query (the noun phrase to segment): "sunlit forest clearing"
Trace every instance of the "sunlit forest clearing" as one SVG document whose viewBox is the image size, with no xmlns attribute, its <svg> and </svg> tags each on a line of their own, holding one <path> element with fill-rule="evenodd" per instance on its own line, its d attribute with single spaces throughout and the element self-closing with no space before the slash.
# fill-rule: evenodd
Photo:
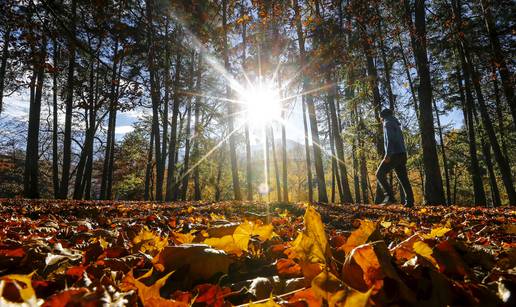
<svg viewBox="0 0 516 307">
<path fill-rule="evenodd" d="M 107 305 L 181 306 L 262 304 L 291 306 L 454 305 L 513 305 L 515 288 L 515 246 L 516 102 L 514 94 L 514 2 L 509 0 L 268 0 L 93 0 L 2 0 L 0 6 L 0 304 L 60 306 Z"/>
</svg>

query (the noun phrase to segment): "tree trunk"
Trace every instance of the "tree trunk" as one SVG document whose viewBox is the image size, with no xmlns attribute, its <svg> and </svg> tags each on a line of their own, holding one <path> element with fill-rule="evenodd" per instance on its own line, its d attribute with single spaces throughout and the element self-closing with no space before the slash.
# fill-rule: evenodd
<svg viewBox="0 0 516 307">
<path fill-rule="evenodd" d="M 281 124 L 282 149 L 281 153 L 282 155 L 282 173 L 283 195 L 283 202 L 288 203 L 289 201 L 288 177 L 287 166 L 288 161 L 287 158 L 287 148 L 286 129 L 285 124 L 286 118 L 286 106 L 287 102 L 285 100 L 282 107 L 282 112 L 281 116 L 283 120 Z M 280 82 L 279 86 L 280 90 L 282 88 L 281 84 L 281 80 L 278 76 L 279 83 Z"/>
<path fill-rule="evenodd" d="M 311 138 L 314 156 L 314 161 L 317 179 L 318 189 L 318 201 L 324 203 L 328 202 L 322 157 L 320 141 L 318 132 L 316 112 L 313 97 L 308 91 L 311 90 L 311 83 L 309 78 L 303 69 L 302 74 L 304 96 L 310 123 Z M 296 28 L 300 52 L 300 67 L 305 67 L 306 63 L 306 56 L 304 35 L 301 20 L 300 9 L 297 0 L 294 0 L 294 5 L 296 24 Z"/>
<path fill-rule="evenodd" d="M 336 155 L 335 150 L 335 139 L 332 134 L 335 133 L 331 124 L 331 120 L 330 111 L 327 103 L 326 108 L 326 113 L 328 121 L 328 130 L 330 143 L 331 153 L 331 172 L 332 176 L 331 181 L 331 203 L 335 203 L 336 185 L 339 192 L 339 199 L 342 203 L 343 196 L 343 192 L 342 185 L 340 181 Z"/>
<path fill-rule="evenodd" d="M 391 81 L 391 65 L 387 59 L 384 43 L 384 39 L 382 27 L 382 21 L 380 12 L 377 13 L 380 18 L 378 24 L 378 28 L 379 40 L 380 46 L 379 47 L 384 68 L 385 78 L 384 83 L 387 91 L 389 104 L 389 108 L 394 111 L 396 108 L 396 100 L 392 90 Z"/>
<path fill-rule="evenodd" d="M 271 145 L 273 162 L 275 174 L 276 184 L 277 195 L 277 199 L 279 202 L 283 201 L 282 197 L 281 186 L 280 174 L 278 165 L 276 148 L 275 146 L 275 142 L 273 129 L 271 124 L 269 128 L 270 132 Z"/>
<path fill-rule="evenodd" d="M 495 22 L 492 17 L 490 5 L 491 5 L 490 0 L 482 0 L 480 1 L 487 31 L 493 54 L 493 59 L 502 79 L 502 86 L 511 111 L 514 125 L 516 125 L 516 101 L 514 96 L 513 77 L 512 73 L 509 69 L 498 38 Z"/>
<path fill-rule="evenodd" d="M 187 193 L 190 174 L 189 169 L 190 156 L 191 140 L 190 142 L 191 134 L 191 118 L 192 100 L 192 96 L 190 95 L 187 100 L 187 119 L 185 133 L 185 149 L 183 167 L 182 177 L 181 192 L 181 199 L 186 200 Z M 194 69 L 195 55 L 192 51 L 190 72 L 189 86 L 189 90 L 192 91 L 194 90 Z"/>
<path fill-rule="evenodd" d="M 335 93 L 336 89 L 333 85 L 329 90 L 327 96 L 327 102 L 329 106 L 329 110 L 331 121 L 331 128 L 333 132 L 332 134 L 336 150 L 339 169 L 340 178 L 340 182 L 342 189 L 340 203 L 353 203 L 353 199 L 351 193 L 347 176 L 347 169 L 345 163 L 344 151 L 342 138 L 340 133 L 339 122 L 337 115 L 335 104 Z M 326 82 L 331 82 L 331 75 L 328 73 L 326 77 Z"/>
<path fill-rule="evenodd" d="M 459 53 L 462 66 L 464 81 L 464 86 L 462 86 L 461 76 L 461 72 L 457 69 L 457 78 L 460 97 L 463 106 L 464 122 L 467 129 L 470 160 L 470 173 L 473 184 L 474 198 L 474 204 L 484 206 L 486 203 L 485 193 L 482 181 L 482 177 L 480 171 L 477 154 L 476 140 L 473 117 L 474 102 L 471 90 L 471 84 L 470 77 L 465 65 L 466 65 L 463 56 L 462 51 L 459 46 Z"/>
<path fill-rule="evenodd" d="M 9 47 L 11 35 L 11 30 L 10 21 L 6 21 L 7 24 L 6 27 L 3 40 L 4 42 L 2 49 L 2 56 L 0 66 L 0 114 L 2 113 L 3 107 L 3 97 L 4 87 L 5 75 L 7 67 L 7 61 L 9 57 Z M 6 11 L 11 9 L 10 8 L 6 8 Z"/>
<path fill-rule="evenodd" d="M 426 37 L 425 0 L 415 0 L 415 18 L 414 22 L 415 28 L 412 24 L 412 14 L 409 1 L 405 0 L 407 18 L 410 29 L 415 29 L 410 31 L 411 40 L 415 58 L 416 66 L 418 72 L 419 78 L 418 96 L 419 100 L 421 141 L 423 154 L 423 163 L 425 174 L 425 185 L 424 194 L 426 203 L 432 205 L 444 204 L 445 200 L 437 153 L 432 105 L 432 85 L 427 54 Z"/>
<path fill-rule="evenodd" d="M 168 161 L 167 184 L 165 201 L 171 201 L 177 197 L 177 195 L 173 195 L 174 193 L 174 188 L 176 184 L 175 179 L 175 175 L 176 161 L 175 157 L 178 137 L 177 136 L 178 132 L 177 131 L 178 120 L 179 112 L 180 96 L 179 92 L 180 88 L 180 81 L 182 70 L 182 58 L 179 53 L 176 58 L 176 66 L 174 80 L 174 92 L 173 101 L 172 116 L 170 138 L 168 154 Z"/>
<path fill-rule="evenodd" d="M 156 169 L 156 193 L 155 197 L 157 201 L 163 201 L 163 178 L 164 172 L 162 163 L 161 146 L 160 121 L 159 111 L 161 102 L 159 84 L 158 70 L 155 53 L 157 47 L 155 44 L 154 39 L 153 12 L 152 0 L 146 0 L 146 8 L 148 32 L 148 48 L 147 66 L 149 72 L 150 90 L 152 106 L 152 128 L 154 135 L 154 145 Z"/>
<path fill-rule="evenodd" d="M 233 103 L 229 101 L 227 106 L 228 110 L 228 126 L 230 135 L 229 136 L 229 146 L 230 154 L 231 170 L 233 187 L 234 197 L 235 200 L 242 200 L 238 172 L 238 168 L 236 152 L 236 141 L 234 133 L 234 115 L 233 117 L 234 110 Z M 229 61 L 227 35 L 228 30 L 227 19 L 227 12 L 228 0 L 222 0 L 222 7 L 223 43 L 223 49 L 224 67 L 227 72 L 231 70 Z M 226 82 L 226 93 L 228 99 L 232 96 L 231 89 L 229 82 Z"/>
<path fill-rule="evenodd" d="M 152 163 L 154 140 L 154 131 L 151 131 L 150 138 L 150 143 L 149 143 L 147 159 L 145 177 L 144 198 L 146 201 L 150 199 L 151 195 L 151 190 L 150 186 L 151 186 L 152 167 Z"/>
<path fill-rule="evenodd" d="M 495 159 L 498 165 L 509 200 L 509 205 L 516 205 L 516 193 L 509 163 L 505 158 L 500 147 L 491 121 L 480 85 L 481 79 L 475 68 L 468 50 L 469 45 L 464 36 L 459 36 L 459 50 L 461 50 L 465 64 L 466 71 L 471 78 L 477 98 L 482 124 L 486 133 L 494 153 Z M 461 20 L 460 1 L 456 0 L 453 7 L 455 15 L 457 30 L 460 31 L 462 22 Z"/>
<path fill-rule="evenodd" d="M 202 97 L 199 95 L 197 95 L 195 100 L 194 115 L 194 129 L 193 160 L 194 168 L 193 172 L 194 186 L 194 200 L 199 201 L 201 198 L 201 193 L 199 167 L 199 145 L 201 138 L 200 112 L 201 110 Z M 202 75 L 202 57 L 200 54 L 198 57 L 198 64 L 196 82 L 196 92 L 200 93 L 201 89 Z"/>
<path fill-rule="evenodd" d="M 448 167 L 448 163 L 446 153 L 446 149 L 445 147 L 443 135 L 442 128 L 440 120 L 439 111 L 436 103 L 434 99 L 433 101 L 433 105 L 435 110 L 438 129 L 439 138 L 441 145 L 441 154 L 443 162 L 444 172 L 445 176 L 446 194 L 446 205 L 451 205 L 451 195 L 449 175 Z M 402 191 L 402 189 L 399 190 Z"/>
<path fill-rule="evenodd" d="M 54 70 L 53 68 L 52 101 L 52 112 L 53 116 L 52 129 L 52 172 L 53 186 L 54 198 L 59 198 L 59 169 L 58 136 L 58 92 L 57 88 L 58 84 L 57 77 L 58 79 L 58 58 L 59 54 L 58 49 L 58 45 L 56 40 L 54 37 L 53 42 L 53 62 Z"/>
<path fill-rule="evenodd" d="M 115 128 L 116 118 L 117 101 L 116 92 L 117 73 L 118 67 L 118 51 L 119 44 L 117 39 L 115 42 L 113 53 L 113 64 L 111 72 L 110 102 L 109 104 L 108 127 L 106 139 L 106 145 L 103 164 L 103 169 L 101 181 L 100 199 L 105 200 L 111 198 L 108 192 L 109 178 L 109 174 L 111 169 L 110 165 L 111 157 L 113 154 L 114 143 L 113 145 L 114 136 L 113 138 Z"/>
<path fill-rule="evenodd" d="M 82 149 L 79 162 L 76 169 L 76 176 L 74 186 L 74 191 L 73 198 L 77 200 L 78 199 L 82 199 L 84 194 L 84 190 L 85 176 L 87 171 L 86 169 L 86 165 L 90 155 L 92 155 L 95 130 L 95 119 L 96 115 L 95 100 L 95 91 L 94 68 L 94 63 L 95 59 L 93 57 L 90 64 L 89 81 L 89 97 L 87 113 L 87 127 L 85 140 Z"/>
<path fill-rule="evenodd" d="M 34 73 L 36 77 L 36 85 L 34 100 L 32 98 L 29 113 L 29 119 L 26 152 L 24 179 L 24 193 L 26 198 L 39 198 L 39 135 L 41 107 L 45 68 L 45 61 L 47 53 L 47 42 L 45 34 L 43 34 L 40 50 L 34 60 Z"/>
<path fill-rule="evenodd" d="M 304 100 L 306 99 L 302 98 L 303 123 L 304 129 L 304 133 L 305 153 L 307 172 L 308 195 L 309 202 L 312 203 L 313 201 L 313 187 L 312 182 L 311 161 L 309 143 L 308 129 L 308 125 L 306 117 L 307 117 L 306 112 L 306 105 Z"/>
<path fill-rule="evenodd" d="M 167 158 L 168 129 L 169 123 L 169 102 L 170 89 L 172 86 L 170 80 L 170 73 L 171 75 L 170 67 L 169 26 L 168 17 L 165 24 L 165 43 L 164 76 L 164 96 L 162 106 L 163 104 L 163 111 L 161 120 L 163 128 L 163 139 L 161 151 L 161 170 L 164 172 L 166 166 Z M 168 190 L 168 174 L 167 176 L 167 192 Z"/>
<path fill-rule="evenodd" d="M 63 159 L 62 176 L 61 178 L 59 198 L 64 199 L 68 198 L 68 196 L 71 162 L 72 123 L 73 101 L 74 78 L 75 64 L 75 37 L 70 37 L 68 45 L 69 59 L 68 59 L 67 94 L 65 104 L 65 123 L 63 147 Z M 76 36 L 76 0 L 71 0 L 71 19 L 69 32 Z"/>
<path fill-rule="evenodd" d="M 414 84 L 410 73 L 409 66 L 409 62 L 405 54 L 403 44 L 401 38 L 398 33 L 398 40 L 400 47 L 400 54 L 402 58 L 403 62 L 404 70 L 406 74 L 407 78 L 414 108 L 418 121 L 419 123 L 419 108 L 416 96 Z"/>
<path fill-rule="evenodd" d="M 493 63 L 492 67 L 492 71 L 494 79 L 493 82 L 493 90 L 495 98 L 495 107 L 498 125 L 498 131 L 500 135 L 501 144 L 503 153 L 505 158 L 508 159 L 509 155 L 508 156 L 506 128 L 504 124 L 503 109 L 500 99 L 498 80 L 496 76 L 496 69 Z"/>
</svg>

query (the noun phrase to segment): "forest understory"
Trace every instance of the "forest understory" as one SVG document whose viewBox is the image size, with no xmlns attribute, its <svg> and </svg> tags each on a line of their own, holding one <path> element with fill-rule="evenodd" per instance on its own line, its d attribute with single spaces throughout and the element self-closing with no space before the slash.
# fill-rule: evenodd
<svg viewBox="0 0 516 307">
<path fill-rule="evenodd" d="M 254 202 L 174 203 L 0 199 L 0 306 L 20 304 L 39 306 L 124 306 L 226 306 L 248 304 L 255 306 L 384 306 L 388 305 L 409 306 L 514 306 L 516 289 L 516 211 L 510 207 L 497 208 L 428 206 L 409 209 L 396 205 L 389 206 L 369 205 L 268 204 Z"/>
</svg>

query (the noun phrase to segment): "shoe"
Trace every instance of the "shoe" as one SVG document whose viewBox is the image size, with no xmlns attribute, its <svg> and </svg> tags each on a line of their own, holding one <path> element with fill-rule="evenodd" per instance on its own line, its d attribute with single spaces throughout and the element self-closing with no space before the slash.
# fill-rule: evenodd
<svg viewBox="0 0 516 307">
<path fill-rule="evenodd" d="M 386 196 L 380 205 L 389 205 L 394 204 L 396 203 L 396 199 L 393 197 L 387 196 L 387 198 Z"/>
</svg>

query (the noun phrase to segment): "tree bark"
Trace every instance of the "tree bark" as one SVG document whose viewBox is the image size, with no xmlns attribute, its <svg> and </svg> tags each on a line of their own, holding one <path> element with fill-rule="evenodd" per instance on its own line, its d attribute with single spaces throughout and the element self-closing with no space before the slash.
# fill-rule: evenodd
<svg viewBox="0 0 516 307">
<path fill-rule="evenodd" d="M 313 201 L 313 189 L 312 180 L 311 161 L 309 144 L 308 127 L 306 111 L 306 105 L 304 100 L 306 99 L 302 98 L 303 123 L 304 129 L 304 135 L 305 153 L 306 163 L 307 173 L 308 195 L 309 202 L 312 203 Z"/>
<path fill-rule="evenodd" d="M 103 164 L 103 169 L 101 181 L 100 199 L 105 200 L 111 198 L 108 192 L 109 178 L 109 174 L 111 169 L 110 165 L 111 157 L 113 154 L 114 143 L 113 145 L 114 136 L 113 138 L 115 128 L 116 118 L 117 101 L 116 92 L 117 73 L 118 67 L 118 51 L 119 43 L 116 39 L 113 52 L 113 65 L 111 71 L 110 100 L 109 104 L 108 127 L 106 139 L 106 145 Z"/>
<path fill-rule="evenodd" d="M 304 96 L 310 123 L 311 138 L 314 156 L 314 161 L 317 179 L 318 191 L 318 201 L 324 203 L 328 202 L 322 157 L 321 148 L 317 124 L 317 119 L 313 97 L 308 91 L 311 90 L 311 83 L 308 75 L 303 70 L 302 75 Z M 306 57 L 304 33 L 303 32 L 299 5 L 297 0 L 294 0 L 294 7 L 296 23 L 296 28 L 298 39 L 300 54 L 300 67 L 305 67 L 306 63 Z"/>
<path fill-rule="evenodd" d="M 471 78 L 475 92 L 477 97 L 478 105 L 483 126 L 493 150 L 494 156 L 499 168 L 502 178 L 509 200 L 509 205 L 516 205 L 516 190 L 515 190 L 510 166 L 508 162 L 505 158 L 500 147 L 490 118 L 487 109 L 480 83 L 481 79 L 476 70 L 468 50 L 469 45 L 464 36 L 459 35 L 459 49 L 462 53 L 466 69 L 468 74 Z M 460 10 L 461 6 L 459 0 L 455 0 L 453 8 L 455 15 L 457 31 L 461 31 L 461 14 Z"/>
<path fill-rule="evenodd" d="M 443 162 L 444 172 L 445 176 L 446 194 L 446 205 L 451 205 L 451 195 L 449 173 L 448 167 L 448 163 L 444 141 L 442 127 L 441 125 L 439 111 L 436 103 L 434 99 L 433 101 L 433 105 L 435 110 L 437 123 L 438 133 L 441 146 L 441 154 Z M 400 191 L 404 191 L 401 188 Z"/>
<path fill-rule="evenodd" d="M 60 198 L 65 200 L 68 196 L 71 163 L 72 122 L 73 102 L 74 79 L 75 63 L 75 53 L 76 49 L 75 42 L 75 37 L 70 37 L 68 44 L 69 60 L 68 58 L 67 93 L 65 104 L 65 123 L 63 147 L 63 163 L 59 197 Z M 71 12 L 70 33 L 75 36 L 76 34 L 76 0 L 71 0 L 71 6 L 70 10 Z"/>
<path fill-rule="evenodd" d="M 7 25 L 5 31 L 3 40 L 4 42 L 2 49 L 2 56 L 0 66 L 0 114 L 2 113 L 3 107 L 3 97 L 5 77 L 7 66 L 7 61 L 9 57 L 9 47 L 11 35 L 11 30 L 10 21 L 6 20 Z M 10 8 L 6 8 L 6 10 L 10 10 Z"/>
<path fill-rule="evenodd" d="M 514 125 L 516 125 L 516 101 L 514 96 L 513 75 L 508 66 L 499 41 L 495 23 L 492 15 L 490 6 L 491 6 L 490 0 L 480 0 L 481 5 L 486 28 L 493 53 L 493 59 L 502 79 L 502 85 L 512 116 Z"/>
<path fill-rule="evenodd" d="M 44 32 L 43 35 L 40 49 L 35 59 L 34 68 L 34 72 L 36 76 L 36 85 L 34 100 L 32 98 L 29 113 L 29 123 L 27 139 L 25 164 L 24 181 L 25 185 L 24 190 L 25 197 L 30 198 L 39 198 L 39 136 L 41 105 L 42 98 L 45 68 L 45 61 L 47 53 L 47 41 Z"/>
<path fill-rule="evenodd" d="M 482 181 L 482 177 L 480 171 L 477 154 L 476 139 L 473 117 L 474 103 L 473 96 L 471 90 L 471 83 L 469 74 L 465 62 L 462 51 L 459 46 L 459 53 L 463 74 L 458 69 L 457 72 L 457 77 L 459 92 L 463 108 L 464 120 L 467 129 L 470 160 L 470 166 L 469 170 L 473 184 L 474 200 L 474 205 L 485 205 L 486 203 L 485 193 Z M 463 75 L 464 81 L 464 87 L 462 84 L 461 75 Z"/>
<path fill-rule="evenodd" d="M 421 141 L 423 154 L 423 164 L 424 168 L 425 184 L 424 194 L 426 203 L 432 205 L 444 204 L 445 200 L 442 181 L 437 153 L 432 105 L 432 87 L 427 52 L 426 37 L 425 0 L 415 0 L 415 10 L 414 28 L 412 22 L 412 13 L 409 1 L 405 0 L 406 15 L 409 26 L 412 46 L 414 53 L 416 65 L 419 77 L 419 83 L 418 94 L 419 100 Z"/>
<path fill-rule="evenodd" d="M 149 200 L 151 196 L 151 192 L 152 162 L 153 153 L 154 139 L 154 131 L 151 131 L 150 138 L 150 143 L 149 143 L 147 159 L 145 177 L 144 196 L 144 200 Z"/>
<path fill-rule="evenodd" d="M 58 58 L 59 56 L 57 40 L 54 37 L 53 42 L 53 66 L 52 101 L 52 112 L 53 116 L 52 127 L 52 172 L 53 186 L 54 198 L 59 198 L 59 167 L 58 138 L 58 92 L 57 88 L 58 84 L 57 77 L 58 79 Z"/>
<path fill-rule="evenodd" d="M 235 200 L 242 200 L 239 178 L 238 173 L 238 168 L 236 152 L 236 141 L 234 132 L 234 122 L 233 118 L 234 108 L 232 102 L 228 102 L 227 109 L 228 107 L 228 126 L 230 135 L 229 138 L 230 160 L 231 164 L 231 170 L 233 187 L 234 197 Z M 227 35 L 228 29 L 227 20 L 228 0 L 222 0 L 222 7 L 223 43 L 223 54 L 225 70 L 228 72 L 231 70 L 229 61 Z M 232 95 L 230 86 L 228 81 L 226 83 L 226 94 L 228 98 Z"/>
<path fill-rule="evenodd" d="M 176 159 L 175 159 L 178 136 L 177 128 L 179 112 L 180 96 L 179 92 L 180 88 L 180 81 L 182 70 L 182 58 L 179 53 L 176 58 L 176 66 L 174 80 L 174 91 L 173 100 L 172 117 L 171 126 L 169 147 L 168 154 L 168 161 L 167 184 L 165 201 L 171 201 L 178 197 L 174 194 L 174 188 L 176 184 L 175 179 Z"/>
<path fill-rule="evenodd" d="M 185 149 L 183 167 L 182 177 L 181 192 L 181 199 L 186 200 L 190 175 L 189 168 L 190 157 L 191 141 L 191 117 L 192 101 L 192 97 L 190 94 L 187 99 L 187 112 L 186 110 L 187 116 L 185 134 Z M 195 55 L 192 51 L 190 73 L 189 86 L 189 90 L 192 91 L 194 90 L 194 71 Z"/>
<path fill-rule="evenodd" d="M 337 115 L 335 104 L 335 93 L 336 89 L 333 85 L 329 90 L 327 94 L 327 102 L 329 106 L 329 111 L 331 120 L 332 134 L 336 150 L 340 177 L 340 182 L 342 190 L 340 202 L 343 203 L 353 203 L 353 200 L 349 185 L 347 174 L 347 169 L 345 163 L 344 151 L 342 138 L 340 133 L 339 122 Z M 326 77 L 326 82 L 331 82 L 331 75 L 328 73 Z"/>
<path fill-rule="evenodd" d="M 202 97 L 199 95 L 197 95 L 195 100 L 194 115 L 194 124 L 193 155 L 194 171 L 193 169 L 194 191 L 194 200 L 201 200 L 201 189 L 200 182 L 199 165 L 198 165 L 200 157 L 199 154 L 199 146 L 201 138 L 200 112 L 201 110 Z M 196 92 L 200 93 L 201 88 L 202 76 L 202 57 L 203 56 L 199 55 L 198 60 L 198 64 L 196 82 Z"/>
<path fill-rule="evenodd" d="M 280 174 L 278 165 L 276 148 L 275 143 L 274 134 L 273 130 L 272 125 L 269 127 L 270 133 L 271 145 L 274 169 L 275 173 L 276 185 L 277 195 L 277 199 L 279 202 L 283 201 L 282 197 L 281 186 Z"/>
<path fill-rule="evenodd" d="M 160 121 L 159 111 L 161 102 L 159 85 L 158 70 L 156 66 L 156 57 L 155 55 L 156 47 L 154 40 L 154 32 L 155 30 L 153 24 L 153 0 L 146 0 L 146 9 L 148 29 L 148 52 L 147 63 L 149 74 L 150 88 L 152 107 L 152 128 L 154 135 L 154 145 L 156 169 L 156 193 L 155 197 L 157 201 L 162 201 L 163 197 L 163 176 L 164 172 L 162 168 L 163 165 L 161 161 L 161 148 Z"/>
</svg>

